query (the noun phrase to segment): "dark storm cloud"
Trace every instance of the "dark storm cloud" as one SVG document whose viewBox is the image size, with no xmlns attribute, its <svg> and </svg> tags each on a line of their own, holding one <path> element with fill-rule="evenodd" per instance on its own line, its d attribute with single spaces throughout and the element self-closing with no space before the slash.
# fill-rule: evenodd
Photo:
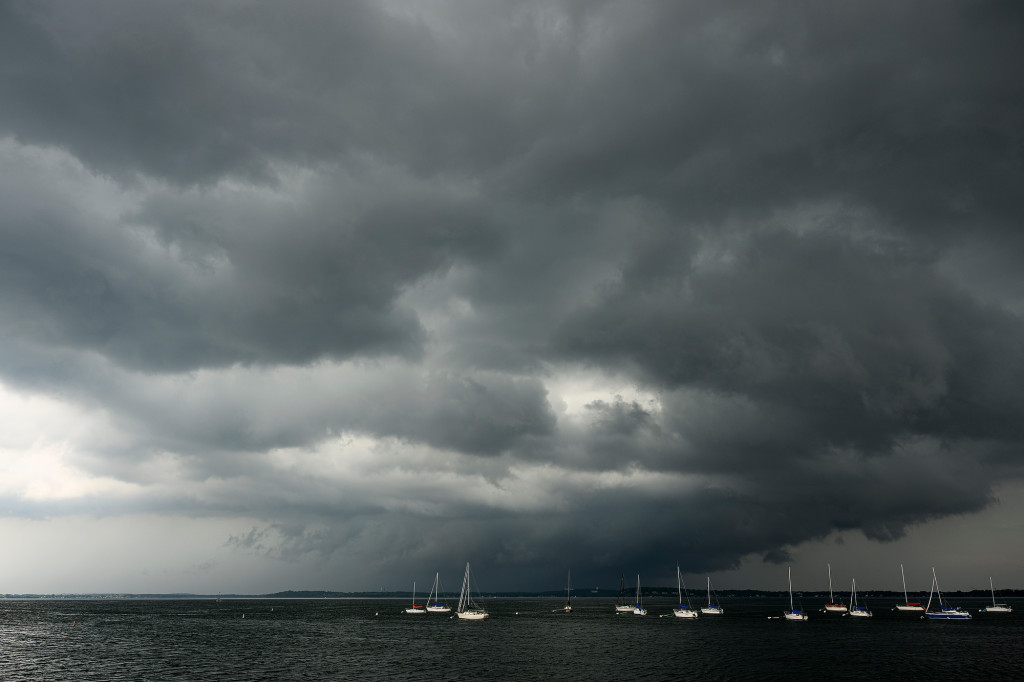
<svg viewBox="0 0 1024 682">
<path fill-rule="evenodd" d="M 416 356 L 424 333 L 412 312 L 394 303 L 401 290 L 425 275 L 444 270 L 463 257 L 484 258 L 496 243 L 496 233 L 485 210 L 473 201 L 412 188 L 395 188 L 386 199 L 379 190 L 339 176 L 344 198 L 328 196 L 326 188 L 310 189 L 305 207 L 261 198 L 253 192 L 213 191 L 182 196 L 153 193 L 139 207 L 118 196 L 126 205 L 123 215 L 90 214 L 62 200 L 54 203 L 45 165 L 26 159 L 6 165 L 24 177 L 5 188 L 3 274 L 6 296 L 3 305 L 11 325 L 38 342 L 92 348 L 121 364 L 143 369 L 178 370 L 243 362 L 304 362 L 326 356 L 394 354 Z M 110 191 L 103 183 L 86 181 L 82 191 Z"/>
<path fill-rule="evenodd" d="M 180 452 L 200 455 L 212 446 L 228 451 L 260 451 L 277 447 L 298 447 L 312 445 L 337 432 L 353 432 L 426 444 L 434 447 L 485 456 L 503 453 L 524 439 L 553 434 L 554 422 L 543 387 L 536 380 L 437 373 L 422 378 L 399 373 L 384 379 L 356 378 L 359 390 L 352 393 L 307 384 L 304 394 L 297 396 L 301 409 L 287 406 L 288 399 L 266 394 L 264 408 L 252 409 L 257 397 L 240 395 L 233 390 L 213 393 L 213 398 L 188 408 L 165 411 L 165 424 L 154 431 L 150 424 L 168 396 L 159 393 L 149 405 L 122 404 L 120 411 L 147 424 L 148 438 L 159 436 L 159 445 Z M 284 390 L 285 381 L 279 381 L 279 390 Z"/>
<path fill-rule="evenodd" d="M 537 73 L 567 50 L 536 35 L 530 11 L 494 4 L 485 9 L 451 6 L 448 11 L 478 30 L 466 34 L 457 25 L 433 33 L 421 19 L 389 14 L 381 3 L 355 2 L 342 7 L 313 1 L 298 9 L 267 3 L 243 3 L 213 7 L 163 2 L 147 8 L 114 2 L 86 8 L 13 4 L 6 7 L 6 62 L 4 128 L 26 140 L 67 147 L 94 167 L 118 176 L 139 171 L 187 184 L 233 175 L 273 181 L 271 162 L 332 163 L 347 155 L 368 154 L 404 165 L 424 174 L 486 171 L 529 144 L 547 108 L 547 95 L 564 85 L 551 76 L 536 82 Z"/>
<path fill-rule="evenodd" d="M 744 493 L 729 503 L 758 517 L 770 511 L 779 525 L 810 537 L 823 537 L 832 528 L 859 528 L 875 539 L 900 537 L 907 526 L 931 517 L 980 509 L 990 501 L 989 484 L 996 468 L 1020 475 L 1020 462 L 1009 464 L 1004 449 L 1018 450 L 1022 444 L 1019 384 L 1024 375 L 1024 329 L 1018 316 L 980 304 L 936 277 L 928 263 L 838 235 L 801 235 L 771 231 L 746 235 L 727 262 L 703 270 L 684 260 L 675 271 L 660 270 L 661 282 L 644 270 L 635 284 L 624 278 L 621 286 L 561 329 L 564 354 L 602 366 L 633 367 L 663 391 L 660 418 L 636 405 L 593 405 L 606 416 L 593 431 L 589 450 L 600 454 L 610 442 L 620 461 L 635 461 L 651 467 L 734 479 L 731 488 Z"/>
<path fill-rule="evenodd" d="M 141 172 L 185 183 L 202 182 L 229 173 L 270 180 L 273 175 L 267 164 L 274 160 L 326 160 L 363 145 L 363 136 L 377 137 L 389 128 L 374 121 L 378 114 L 390 118 L 396 114 L 365 100 L 382 80 L 390 91 L 416 79 L 406 70 L 424 57 L 421 42 L 430 37 L 400 22 L 388 22 L 375 6 L 357 2 L 342 10 L 324 2 L 296 12 L 270 3 L 240 4 L 208 8 L 182 3 L 158 3 L 146 8 L 116 2 L 71 8 L 13 3 L 6 6 L 7 45 L 4 118 L 9 131 L 31 141 L 65 146 L 91 165 L 119 177 Z"/>
<path fill-rule="evenodd" d="M 0 371 L 5 382 L 62 396 L 110 418 L 122 435 L 78 460 L 84 469 L 123 480 L 147 481 L 146 458 L 173 452 L 187 481 L 231 480 L 239 486 L 186 498 L 169 491 L 160 499 L 205 513 L 240 513 L 258 489 L 260 526 L 229 541 L 237 549 L 301 556 L 351 549 L 388 567 L 470 551 L 510 585 L 526 563 L 554 572 L 565 554 L 592 557 L 598 570 L 678 558 L 689 571 L 729 567 L 750 553 L 781 561 L 790 546 L 848 528 L 885 541 L 924 520 L 980 509 L 991 502 L 993 481 L 1021 475 L 1024 368 L 1020 223 L 1024 213 L 1024 90 L 1011 67 L 1022 60 L 1022 13 L 1009 3 L 457 3 L 147 4 L 0 4 L 0 317 Z M 350 436 L 376 439 L 381 471 L 439 482 L 392 500 L 385 482 L 320 481 L 271 461 L 278 450 L 326 448 Z M 577 374 L 601 377 L 609 392 L 573 413 L 552 390 Z"/>
<path fill-rule="evenodd" d="M 563 326 L 559 345 L 570 357 L 629 364 L 642 370 L 650 381 L 669 388 L 691 386 L 766 402 L 813 419 L 793 440 L 813 449 L 827 443 L 872 448 L 907 430 L 931 432 L 943 437 L 1021 436 L 1011 396 L 1024 368 L 1021 321 L 1017 316 L 977 302 L 935 276 L 932 266 L 898 252 L 880 252 L 878 244 L 858 244 L 844 235 L 796 235 L 782 231 L 746 235 L 727 263 L 704 270 L 685 262 L 659 273 L 661 281 L 651 281 L 650 272 L 639 273 L 637 283 L 626 280 L 600 303 Z"/>
<path fill-rule="evenodd" d="M 1011 221 L 1019 212 L 1021 92 L 1002 65 L 1017 55 L 1019 23 L 1010 8 L 989 3 L 938 2 L 923 11 L 916 5 L 807 3 L 751 7 L 693 3 L 569 6 L 445 6 L 437 30 L 420 20 L 388 15 L 379 3 L 305 4 L 301 11 L 260 3 L 217 6 L 101 4 L 103 10 L 7 4 L 3 126 L 23 139 L 67 147 L 94 166 L 117 174 L 136 170 L 190 183 L 229 174 L 272 177 L 271 161 L 332 162 L 347 154 L 370 153 L 427 173 L 469 173 L 513 188 L 527 182 L 553 199 L 575 193 L 655 196 L 700 213 L 742 205 L 785 205 L 808 194 L 850 194 L 898 212 L 907 223 L 946 223 L 966 213 Z"/>
</svg>

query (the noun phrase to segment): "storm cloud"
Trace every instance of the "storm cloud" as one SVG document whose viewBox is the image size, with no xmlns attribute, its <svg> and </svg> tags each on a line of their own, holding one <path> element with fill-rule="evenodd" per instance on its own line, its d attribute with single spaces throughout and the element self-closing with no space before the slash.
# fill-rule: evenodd
<svg viewBox="0 0 1024 682">
<path fill-rule="evenodd" d="M 492 588 L 531 589 L 555 583 L 568 563 L 581 582 L 608 585 L 624 569 L 668 577 L 675 561 L 694 574 L 795 559 L 803 548 L 851 533 L 892 546 L 928 523 L 998 508 L 999 488 L 1021 480 L 1024 406 L 1024 89 L 1010 66 L 1024 59 L 1024 11 L 1006 2 L 798 3 L 457 2 L 141 3 L 0 3 L 0 387 L 12 427 L 0 440 L 5 478 L 0 507 L 7 521 L 93 519 L 97 535 L 117 519 L 216 524 L 220 544 L 189 547 L 195 565 L 180 570 L 192 591 L 214 591 L 215 554 L 270 567 L 239 590 L 303 589 L 329 571 L 345 576 L 336 589 L 356 589 L 473 560 Z"/>
</svg>

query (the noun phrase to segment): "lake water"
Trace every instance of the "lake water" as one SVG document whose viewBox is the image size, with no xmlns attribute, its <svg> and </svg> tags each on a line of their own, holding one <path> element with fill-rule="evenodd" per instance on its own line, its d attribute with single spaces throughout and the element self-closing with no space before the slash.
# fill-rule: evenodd
<svg viewBox="0 0 1024 682">
<path fill-rule="evenodd" d="M 303 680 L 370 679 L 425 680 L 513 679 L 660 680 L 689 676 L 698 679 L 769 679 L 782 677 L 848 679 L 889 675 L 904 679 L 1024 679 L 1024 603 L 1012 602 L 1013 614 L 976 614 L 985 601 L 957 600 L 975 615 L 969 622 L 935 622 L 890 612 L 890 604 L 869 604 L 876 617 L 860 620 L 826 615 L 807 607 L 812 619 L 802 623 L 767 619 L 781 614 L 784 604 L 769 599 L 743 603 L 722 602 L 727 614 L 690 620 L 658 616 L 671 611 L 673 602 L 651 600 L 647 617 L 614 614 L 609 599 L 577 599 L 573 615 L 551 613 L 561 602 L 542 599 L 481 599 L 493 616 L 486 622 L 463 622 L 443 614 L 408 615 L 401 612 L 407 603 L 393 600 L 0 600 L 0 680 Z"/>
</svg>

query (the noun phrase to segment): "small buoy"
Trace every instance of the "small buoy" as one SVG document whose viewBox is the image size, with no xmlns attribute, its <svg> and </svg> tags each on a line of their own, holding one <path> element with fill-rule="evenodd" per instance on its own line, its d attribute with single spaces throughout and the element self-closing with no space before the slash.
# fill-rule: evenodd
<svg viewBox="0 0 1024 682">
<path fill-rule="evenodd" d="M 76 624 L 76 620 L 73 620 L 73 621 L 72 625 L 75 626 Z"/>
<path fill-rule="evenodd" d="M 243 620 L 245 618 L 245 614 L 243 612 L 242 617 Z"/>
<path fill-rule="evenodd" d="M 375 612 L 375 616 L 378 616 L 379 614 L 379 612 Z"/>
<path fill-rule="evenodd" d="M 519 612 L 515 612 L 515 615 L 519 615 Z"/>
</svg>

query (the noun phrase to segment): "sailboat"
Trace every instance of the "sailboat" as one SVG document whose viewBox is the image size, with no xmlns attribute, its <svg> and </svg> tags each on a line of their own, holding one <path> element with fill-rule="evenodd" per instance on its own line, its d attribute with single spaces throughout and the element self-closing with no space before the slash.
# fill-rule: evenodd
<svg viewBox="0 0 1024 682">
<path fill-rule="evenodd" d="M 489 614 L 482 608 L 474 602 L 471 596 L 470 577 L 470 564 L 467 562 L 465 573 L 456 613 L 459 619 L 472 620 L 481 620 L 489 618 Z"/>
<path fill-rule="evenodd" d="M 724 610 L 718 602 L 716 593 L 715 598 L 715 603 L 712 602 L 712 591 L 710 583 L 710 578 L 708 575 L 707 582 L 707 594 L 708 602 L 707 606 L 700 609 L 701 613 L 708 615 L 724 615 Z"/>
<path fill-rule="evenodd" d="M 873 614 L 864 606 L 858 606 L 856 594 L 855 579 L 853 579 L 851 587 L 850 610 L 845 615 L 853 617 L 872 617 Z"/>
<path fill-rule="evenodd" d="M 791 566 L 788 570 L 789 580 L 789 587 L 790 609 L 784 612 L 784 618 L 787 620 L 802 621 L 808 620 L 808 616 L 801 611 L 794 609 L 792 591 Z"/>
<path fill-rule="evenodd" d="M 921 606 L 919 602 L 909 602 L 907 594 L 903 564 L 900 564 L 904 595 L 905 599 L 903 604 L 898 604 L 894 607 L 897 611 L 906 612 L 924 612 L 925 608 Z"/>
<path fill-rule="evenodd" d="M 568 614 L 572 612 L 571 597 L 570 593 L 571 585 L 571 570 L 569 570 L 567 577 L 567 599 L 566 604 L 562 610 L 563 612 Z"/>
<path fill-rule="evenodd" d="M 439 573 L 436 573 L 434 584 L 428 597 L 426 609 L 428 612 L 439 613 L 448 613 L 452 610 L 448 605 L 440 600 Z"/>
<path fill-rule="evenodd" d="M 624 600 L 624 574 L 620 574 L 620 588 L 616 599 L 615 608 L 616 613 L 632 613 L 634 609 L 634 605 L 626 604 Z"/>
<path fill-rule="evenodd" d="M 825 605 L 824 610 L 825 612 L 840 613 L 848 613 L 848 608 L 845 604 L 839 603 L 835 603 L 833 595 L 830 564 L 827 564 L 828 568 L 829 581 L 830 597 L 829 602 Z"/>
<path fill-rule="evenodd" d="M 415 586 L 416 584 L 414 580 L 413 587 L 413 595 L 412 604 L 410 608 L 406 608 L 403 612 L 410 614 L 422 614 L 427 612 L 424 607 L 416 605 L 415 594 Z"/>
<path fill-rule="evenodd" d="M 632 610 L 633 615 L 647 615 L 647 610 L 642 605 L 642 594 L 640 584 L 640 577 L 638 573 L 637 580 L 636 605 Z"/>
<path fill-rule="evenodd" d="M 673 610 L 674 616 L 678 618 L 698 618 L 698 611 L 694 610 L 690 604 L 688 593 L 686 595 L 687 604 L 684 606 L 682 602 L 683 593 L 685 589 L 681 576 L 679 565 L 677 563 L 677 588 L 679 599 L 679 608 Z"/>
<path fill-rule="evenodd" d="M 992 578 L 990 576 L 990 589 L 992 596 L 992 606 L 986 607 L 979 610 L 982 613 L 1011 613 L 1013 608 L 1006 604 L 998 604 L 995 602 L 994 589 L 992 582 Z"/>
<path fill-rule="evenodd" d="M 933 581 L 930 590 L 928 603 L 925 609 L 924 617 L 929 619 L 944 620 L 962 620 L 971 619 L 971 615 L 966 611 L 955 607 L 947 606 L 943 601 L 934 567 L 933 568 Z M 939 607 L 939 611 L 930 611 L 933 590 L 938 595 Z"/>
</svg>

